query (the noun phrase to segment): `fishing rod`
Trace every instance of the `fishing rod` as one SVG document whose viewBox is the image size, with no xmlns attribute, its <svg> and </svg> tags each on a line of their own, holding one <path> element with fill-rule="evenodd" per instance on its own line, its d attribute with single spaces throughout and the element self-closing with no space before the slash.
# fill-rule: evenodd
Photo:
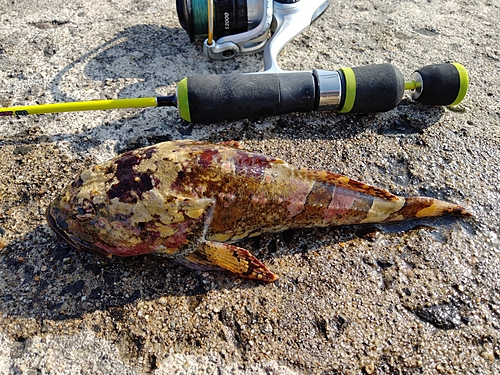
<svg viewBox="0 0 500 375">
<path fill-rule="evenodd" d="M 453 106 L 459 104 L 464 98 L 468 89 L 469 78 L 466 70 L 460 63 L 449 63 L 428 65 L 416 70 L 406 82 L 398 68 L 391 64 L 370 65 L 336 70 L 282 71 L 277 63 L 277 56 L 287 43 L 298 35 L 325 11 L 330 2 L 323 0 L 267 0 L 261 1 L 249 0 L 218 1 L 214 0 L 175 0 L 179 21 L 193 41 L 206 38 L 203 43 L 204 53 L 211 59 L 226 60 L 238 55 L 264 51 L 264 71 L 258 73 L 211 75 L 192 75 L 181 80 L 177 85 L 175 95 L 154 97 L 66 102 L 58 103 L 0 108 L 0 116 L 20 116 L 51 113 L 96 110 L 174 106 L 179 110 L 180 117 L 188 122 L 205 123 L 280 115 L 295 112 L 309 112 L 321 110 L 328 110 L 340 113 L 363 113 L 388 111 L 397 106 L 403 98 L 405 91 L 410 91 L 411 99 L 422 104 Z"/>
<path fill-rule="evenodd" d="M 316 71 L 250 74 L 196 75 L 185 78 L 177 85 L 177 95 L 142 98 L 135 98 L 68 102 L 0 108 L 0 116 L 18 116 L 81 111 L 174 106 L 179 109 L 180 117 L 189 122 L 211 122 L 280 115 L 295 112 L 308 112 L 325 109 L 334 110 L 340 113 L 363 113 L 388 111 L 398 105 L 402 99 L 404 90 L 412 90 L 412 98 L 416 93 L 421 94 L 414 99 L 422 104 L 435 105 L 456 105 L 462 101 L 467 91 L 468 77 L 465 68 L 457 63 L 426 66 L 417 71 L 417 79 L 403 81 L 402 75 L 396 67 L 390 64 L 384 64 L 342 69 L 338 71 Z M 437 74 L 448 80 L 436 88 L 436 84 L 432 77 Z"/>
</svg>

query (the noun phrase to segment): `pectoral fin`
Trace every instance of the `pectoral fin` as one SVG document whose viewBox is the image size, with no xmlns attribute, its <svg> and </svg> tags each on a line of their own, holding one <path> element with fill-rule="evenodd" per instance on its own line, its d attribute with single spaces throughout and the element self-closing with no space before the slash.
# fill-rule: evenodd
<svg viewBox="0 0 500 375">
<path fill-rule="evenodd" d="M 190 268 L 206 270 L 228 270 L 242 277 L 260 280 L 267 282 L 274 282 L 278 277 L 273 273 L 261 262 L 245 249 L 232 245 L 224 243 L 209 241 L 202 242 L 198 249 L 192 253 L 181 259 L 176 259 L 176 261 Z"/>
</svg>

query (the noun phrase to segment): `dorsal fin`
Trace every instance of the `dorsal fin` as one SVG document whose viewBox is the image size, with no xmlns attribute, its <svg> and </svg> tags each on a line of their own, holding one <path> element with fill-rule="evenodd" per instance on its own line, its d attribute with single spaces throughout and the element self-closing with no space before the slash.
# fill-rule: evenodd
<svg viewBox="0 0 500 375">
<path fill-rule="evenodd" d="M 329 184 L 333 184 L 339 187 L 376 197 L 386 200 L 395 201 L 399 200 L 398 196 L 394 195 L 387 191 L 352 179 L 346 176 L 326 171 L 302 169 L 299 171 L 306 176 L 316 181 L 320 181 Z"/>
</svg>

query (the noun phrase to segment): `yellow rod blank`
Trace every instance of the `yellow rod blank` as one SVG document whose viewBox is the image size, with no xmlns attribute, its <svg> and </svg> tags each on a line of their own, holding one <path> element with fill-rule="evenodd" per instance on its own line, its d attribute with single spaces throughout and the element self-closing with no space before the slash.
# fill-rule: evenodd
<svg viewBox="0 0 500 375">
<path fill-rule="evenodd" d="M 0 107 L 0 117 L 5 116 L 16 116 L 36 114 L 42 114 L 64 112 L 95 110 L 104 110 L 124 108 L 134 108 L 157 107 L 157 97 L 151 97 L 149 98 L 112 99 L 110 100 L 98 100 L 75 102 L 69 102 L 35 105 L 8 107 L 4 108 Z"/>
</svg>

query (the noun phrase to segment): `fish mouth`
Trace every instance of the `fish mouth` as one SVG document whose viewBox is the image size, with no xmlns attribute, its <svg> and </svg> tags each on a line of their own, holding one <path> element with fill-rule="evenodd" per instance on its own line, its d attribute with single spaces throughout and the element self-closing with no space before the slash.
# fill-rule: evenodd
<svg viewBox="0 0 500 375">
<path fill-rule="evenodd" d="M 50 210 L 50 205 L 46 211 L 46 218 L 47 222 L 52 230 L 61 238 L 67 243 L 71 246 L 77 249 L 93 254 L 103 257 L 107 257 L 109 254 L 106 252 L 66 232 L 59 227 Z"/>
</svg>

